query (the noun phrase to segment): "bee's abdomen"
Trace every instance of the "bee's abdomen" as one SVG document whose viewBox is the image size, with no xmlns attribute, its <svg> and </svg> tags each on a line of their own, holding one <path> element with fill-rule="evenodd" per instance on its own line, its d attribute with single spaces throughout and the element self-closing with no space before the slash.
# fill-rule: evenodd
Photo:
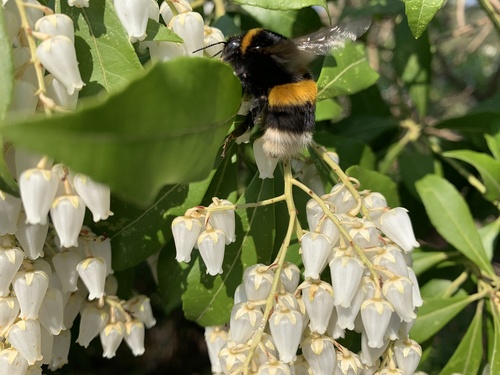
<svg viewBox="0 0 500 375">
<path fill-rule="evenodd" d="M 268 102 L 270 107 L 283 107 L 298 106 L 315 103 L 317 95 L 317 87 L 315 82 L 311 79 L 306 79 L 298 82 L 277 85 L 271 88 L 268 97 Z"/>
</svg>

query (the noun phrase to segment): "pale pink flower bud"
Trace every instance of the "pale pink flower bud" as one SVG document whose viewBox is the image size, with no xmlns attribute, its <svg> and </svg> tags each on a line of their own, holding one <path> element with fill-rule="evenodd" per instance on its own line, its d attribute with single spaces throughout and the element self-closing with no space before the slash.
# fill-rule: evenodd
<svg viewBox="0 0 500 375">
<path fill-rule="evenodd" d="M 65 86 L 69 95 L 71 95 L 76 91 L 80 91 L 85 84 L 82 80 L 78 68 L 78 64 L 74 45 L 68 37 L 62 35 L 49 38 L 43 41 L 37 48 L 37 55 L 41 62 L 48 71 Z"/>
<path fill-rule="evenodd" d="M 71 18 L 65 14 L 59 13 L 48 15 L 42 17 L 36 22 L 35 26 L 35 30 L 42 33 L 46 34 L 51 37 L 61 35 L 68 37 L 74 44 L 74 31 L 73 22 Z"/>
<path fill-rule="evenodd" d="M 71 330 L 62 330 L 58 335 L 54 337 L 51 361 L 50 360 L 49 368 L 52 372 L 62 367 L 68 363 L 68 357 L 71 344 Z"/>
<path fill-rule="evenodd" d="M 40 224 L 45 225 L 47 221 L 47 216 L 55 196 L 58 185 L 58 179 L 56 175 L 49 170 L 34 168 L 22 171 L 19 182 L 21 197 L 26 214 L 26 222 L 33 224 Z"/>
<path fill-rule="evenodd" d="M 279 160 L 278 158 L 269 157 L 264 151 L 263 146 L 263 141 L 262 136 L 254 141 L 253 146 L 254 153 L 255 159 L 259 173 L 259 178 L 263 179 L 270 178 L 274 178 L 274 171 L 276 167 Z"/>
<path fill-rule="evenodd" d="M 19 315 L 21 319 L 37 319 L 40 307 L 42 303 L 45 294 L 48 288 L 49 278 L 46 272 L 38 270 L 33 271 L 21 271 L 17 273 L 12 282 L 13 288 L 16 294 L 16 296 L 19 302 L 21 311 Z"/>
<path fill-rule="evenodd" d="M 14 348 L 22 355 L 29 365 L 33 365 L 37 361 L 41 361 L 43 358 L 41 352 L 41 340 L 40 325 L 38 320 L 29 319 L 25 320 L 21 320 L 11 326 L 11 327 L 7 334 L 7 338 L 12 346 Z"/>
<path fill-rule="evenodd" d="M 118 348 L 124 337 L 125 332 L 125 328 L 123 322 L 116 322 L 114 323 L 108 323 L 105 327 L 100 333 L 100 337 L 103 348 L 103 357 L 108 358 L 113 358 L 115 355 Z"/>
<path fill-rule="evenodd" d="M 222 267 L 224 255 L 225 241 L 225 234 L 220 230 L 209 229 L 201 233 L 197 241 L 200 254 L 207 269 L 206 272 L 212 276 L 223 273 Z"/>
<path fill-rule="evenodd" d="M 87 288 L 89 292 L 88 300 L 92 300 L 97 298 L 101 298 L 104 294 L 104 290 L 106 275 L 106 264 L 104 259 L 100 257 L 90 257 L 81 261 L 77 266 L 77 270 L 82 280 Z"/>
<path fill-rule="evenodd" d="M 17 229 L 17 224 L 21 208 L 21 201 L 20 199 L 2 191 L 0 191 L 0 235 L 11 234 L 16 233 Z"/>
<path fill-rule="evenodd" d="M 113 215 L 113 213 L 110 209 L 110 190 L 109 186 L 96 182 L 91 179 L 87 176 L 77 173 L 74 178 L 73 181 L 76 191 L 86 205 L 92 213 L 94 222 L 97 222 L 101 220 L 106 220 L 108 217 Z"/>
<path fill-rule="evenodd" d="M 146 37 L 146 31 L 149 13 L 150 0 L 112 0 L 118 17 L 121 23 L 127 32 L 128 33 L 130 42 L 143 41 Z"/>
<path fill-rule="evenodd" d="M 82 200 L 78 195 L 65 195 L 56 198 L 53 203 L 50 211 L 53 223 L 60 241 L 60 246 L 65 248 L 74 247 L 78 247 L 78 237 L 83 224 L 85 213 L 85 205 Z"/>
</svg>

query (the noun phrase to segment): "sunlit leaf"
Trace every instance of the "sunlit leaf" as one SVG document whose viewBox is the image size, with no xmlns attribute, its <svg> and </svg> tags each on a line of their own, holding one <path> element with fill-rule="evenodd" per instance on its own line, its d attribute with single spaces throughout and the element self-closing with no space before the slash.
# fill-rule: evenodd
<svg viewBox="0 0 500 375">
<path fill-rule="evenodd" d="M 149 18 L 146 31 L 147 36 L 145 40 L 148 41 L 154 41 L 158 42 L 163 41 L 182 43 L 183 42 L 182 38 L 175 33 L 170 29 L 159 23 Z"/>
<path fill-rule="evenodd" d="M 490 310 L 492 317 L 494 327 L 493 332 L 489 332 L 493 334 L 493 340 L 490 341 L 493 343 L 489 358 L 489 366 L 490 374 L 495 374 L 499 373 L 500 369 L 500 307 L 497 299 L 490 299 Z"/>
<path fill-rule="evenodd" d="M 299 9 L 311 6 L 320 6 L 326 8 L 326 4 L 325 0 L 234 0 L 234 2 L 243 5 L 258 6 L 266 9 L 275 10 L 285 10 Z"/>
<path fill-rule="evenodd" d="M 327 100 L 319 101 L 316 105 L 316 111 L 315 113 L 316 121 L 330 120 L 330 121 L 335 119 L 339 117 L 342 112 L 342 108 L 335 100 L 331 99 L 325 99 Z"/>
<path fill-rule="evenodd" d="M 426 271 L 430 269 L 437 264 L 449 258 L 448 253 L 435 251 L 430 252 L 426 251 L 413 251 L 412 255 L 413 265 L 412 267 L 416 275 L 419 275 Z"/>
<path fill-rule="evenodd" d="M 387 202 L 390 207 L 399 207 L 400 203 L 396 184 L 387 176 L 375 171 L 366 169 L 358 166 L 354 166 L 347 169 L 346 173 L 351 177 L 353 177 L 360 181 L 360 189 L 367 189 L 372 191 L 381 193 L 386 198 Z"/>
<path fill-rule="evenodd" d="M 405 11 L 408 18 L 408 22 L 413 35 L 415 38 L 419 38 L 426 29 L 428 24 L 432 19 L 437 11 L 443 6 L 445 0 L 405 0 Z"/>
</svg>

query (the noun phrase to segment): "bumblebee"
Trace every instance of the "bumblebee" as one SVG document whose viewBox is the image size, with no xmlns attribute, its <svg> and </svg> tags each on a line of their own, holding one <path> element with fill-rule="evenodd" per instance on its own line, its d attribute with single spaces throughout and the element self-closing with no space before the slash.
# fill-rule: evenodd
<svg viewBox="0 0 500 375">
<path fill-rule="evenodd" d="M 329 51 L 343 47 L 345 42 L 349 40 L 354 41 L 366 31 L 370 25 L 370 21 L 363 19 L 341 26 L 330 27 L 295 39 L 289 39 L 277 33 L 261 28 L 252 29 L 241 35 L 228 38 L 222 51 L 222 60 L 231 65 L 243 88 L 243 94 L 250 103 L 249 111 L 245 119 L 231 134 L 226 142 L 247 132 L 259 121 L 264 132 L 263 137 L 263 150 L 268 156 L 280 159 L 285 159 L 297 154 L 311 143 L 315 121 L 315 105 L 317 94 L 317 86 L 308 67 L 309 63 L 318 55 L 326 55 Z"/>
</svg>

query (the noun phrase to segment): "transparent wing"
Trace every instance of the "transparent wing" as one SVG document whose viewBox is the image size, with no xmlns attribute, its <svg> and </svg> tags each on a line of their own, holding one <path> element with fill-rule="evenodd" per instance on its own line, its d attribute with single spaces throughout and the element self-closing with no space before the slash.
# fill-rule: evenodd
<svg viewBox="0 0 500 375">
<path fill-rule="evenodd" d="M 341 25 L 325 28 L 313 33 L 294 39 L 293 42 L 298 50 L 307 53 L 317 55 L 326 55 L 329 51 L 341 48 L 345 45 L 345 42 L 350 40 L 353 41 L 365 33 L 368 29 L 371 23 L 371 19 L 361 18 Z"/>
</svg>

